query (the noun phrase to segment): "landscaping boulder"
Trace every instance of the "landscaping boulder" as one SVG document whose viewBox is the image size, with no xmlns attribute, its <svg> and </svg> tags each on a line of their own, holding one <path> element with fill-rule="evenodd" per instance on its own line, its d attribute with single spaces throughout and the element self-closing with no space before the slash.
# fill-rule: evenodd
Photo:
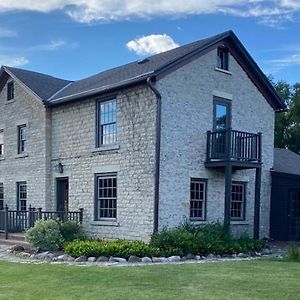
<svg viewBox="0 0 300 300">
<path fill-rule="evenodd" d="M 210 259 L 214 259 L 217 257 L 213 254 L 210 254 L 205 258 Z"/>
<path fill-rule="evenodd" d="M 203 259 L 200 255 L 196 255 L 195 258 L 198 262 L 200 260 Z"/>
<path fill-rule="evenodd" d="M 109 261 L 112 262 L 123 263 L 127 263 L 127 260 L 125 258 L 115 257 L 110 257 Z"/>
<path fill-rule="evenodd" d="M 233 258 L 237 258 L 237 254 L 233 253 L 231 257 Z"/>
<path fill-rule="evenodd" d="M 268 248 L 264 248 L 266 249 L 263 249 L 261 253 L 263 254 L 261 255 L 268 255 L 272 254 L 272 250 Z"/>
<path fill-rule="evenodd" d="M 95 262 L 96 261 L 96 257 L 88 257 L 87 261 L 90 262 Z"/>
<path fill-rule="evenodd" d="M 152 259 L 148 257 L 143 257 L 142 259 L 142 263 L 152 263 Z"/>
<path fill-rule="evenodd" d="M 128 260 L 129 263 L 138 263 L 142 262 L 142 258 L 135 256 L 130 256 Z"/>
<path fill-rule="evenodd" d="M 195 256 L 193 254 L 189 253 L 184 257 L 186 260 L 194 260 L 195 258 Z"/>
<path fill-rule="evenodd" d="M 153 264 L 154 263 L 163 263 L 168 261 L 169 260 L 165 257 L 152 257 Z"/>
<path fill-rule="evenodd" d="M 167 260 L 170 262 L 177 262 L 181 261 L 181 257 L 179 256 L 170 256 L 170 258 L 169 256 Z"/>
<path fill-rule="evenodd" d="M 236 256 L 239 258 L 247 258 L 248 256 L 248 255 L 244 253 L 240 253 Z"/>
<path fill-rule="evenodd" d="M 74 262 L 86 262 L 87 261 L 87 257 L 85 256 L 80 256 L 74 260 L 76 261 Z"/>
<path fill-rule="evenodd" d="M 101 256 L 97 258 L 97 262 L 107 262 L 110 260 L 108 258 L 104 256 Z"/>
<path fill-rule="evenodd" d="M 10 250 L 10 251 L 15 253 L 24 252 L 25 250 L 25 248 L 23 246 L 19 245 L 15 245 L 11 247 Z"/>
<path fill-rule="evenodd" d="M 75 260 L 73 257 L 65 254 L 61 255 L 60 254 L 57 258 L 57 261 L 70 262 Z"/>
</svg>

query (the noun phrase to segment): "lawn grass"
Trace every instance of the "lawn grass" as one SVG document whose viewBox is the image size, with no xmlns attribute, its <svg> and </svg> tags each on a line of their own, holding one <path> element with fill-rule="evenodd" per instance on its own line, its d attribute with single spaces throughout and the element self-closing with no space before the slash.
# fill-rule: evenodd
<svg viewBox="0 0 300 300">
<path fill-rule="evenodd" d="M 0 262 L 0 299 L 112 299 L 203 299 L 273 299 L 300 299 L 300 263 L 266 260 L 234 262 L 199 264 L 167 265 L 159 265 L 132 267 L 91 267 L 47 264 L 24 264 Z"/>
</svg>

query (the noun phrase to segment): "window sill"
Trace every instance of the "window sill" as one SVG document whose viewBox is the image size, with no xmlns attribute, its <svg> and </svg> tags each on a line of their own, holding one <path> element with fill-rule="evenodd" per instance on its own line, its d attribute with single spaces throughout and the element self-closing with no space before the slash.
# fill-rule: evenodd
<svg viewBox="0 0 300 300">
<path fill-rule="evenodd" d="M 17 154 L 15 157 L 16 159 L 20 158 L 24 158 L 29 156 L 28 153 L 19 153 L 21 154 Z"/>
<path fill-rule="evenodd" d="M 105 226 L 118 227 L 121 225 L 116 221 L 118 220 L 100 220 L 98 221 L 94 221 L 90 224 L 93 226 Z"/>
<path fill-rule="evenodd" d="M 12 99 L 10 100 L 6 100 L 5 104 L 10 104 L 16 101 L 14 100 L 16 99 Z"/>
<path fill-rule="evenodd" d="M 222 73 L 230 75 L 232 75 L 232 73 L 230 71 L 223 69 L 215 67 L 215 70 Z"/>
<path fill-rule="evenodd" d="M 111 145 L 104 145 L 97 148 L 94 148 L 92 151 L 92 153 L 96 153 L 109 151 L 118 150 L 120 149 L 120 145 L 118 144 L 115 144 Z"/>
<path fill-rule="evenodd" d="M 198 224 L 202 224 L 208 222 L 204 219 L 189 219 L 190 222 L 196 225 Z"/>
<path fill-rule="evenodd" d="M 231 220 L 230 223 L 232 225 L 249 225 L 249 222 L 244 220 Z"/>
</svg>

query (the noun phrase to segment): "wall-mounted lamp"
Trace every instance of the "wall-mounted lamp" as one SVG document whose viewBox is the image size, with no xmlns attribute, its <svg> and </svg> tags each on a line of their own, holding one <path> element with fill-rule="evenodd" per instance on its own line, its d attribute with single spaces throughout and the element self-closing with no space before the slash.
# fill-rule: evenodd
<svg viewBox="0 0 300 300">
<path fill-rule="evenodd" d="M 55 167 L 57 167 L 57 171 L 61 174 L 63 173 L 64 169 L 64 167 L 62 163 L 60 161 L 57 166 Z"/>
</svg>

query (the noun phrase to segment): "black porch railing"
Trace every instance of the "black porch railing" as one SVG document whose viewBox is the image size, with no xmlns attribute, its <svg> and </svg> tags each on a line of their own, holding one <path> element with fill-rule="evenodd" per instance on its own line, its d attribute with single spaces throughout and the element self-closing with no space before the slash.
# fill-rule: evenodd
<svg viewBox="0 0 300 300">
<path fill-rule="evenodd" d="M 77 211 L 44 211 L 40 208 L 37 209 L 29 207 L 29 209 L 25 211 L 15 210 L 9 210 L 7 205 L 4 210 L 0 210 L 0 232 L 5 234 L 5 238 L 8 239 L 8 233 L 24 232 L 29 228 L 34 226 L 34 223 L 38 220 L 42 219 L 43 220 L 51 219 L 63 221 L 68 221 L 76 223 L 82 223 L 83 219 L 83 210 L 82 208 Z"/>
<path fill-rule="evenodd" d="M 207 131 L 207 161 L 217 161 L 221 160 L 228 161 L 253 162 L 261 163 L 261 133 L 256 134 L 229 129 L 228 130 L 218 131 Z"/>
</svg>

